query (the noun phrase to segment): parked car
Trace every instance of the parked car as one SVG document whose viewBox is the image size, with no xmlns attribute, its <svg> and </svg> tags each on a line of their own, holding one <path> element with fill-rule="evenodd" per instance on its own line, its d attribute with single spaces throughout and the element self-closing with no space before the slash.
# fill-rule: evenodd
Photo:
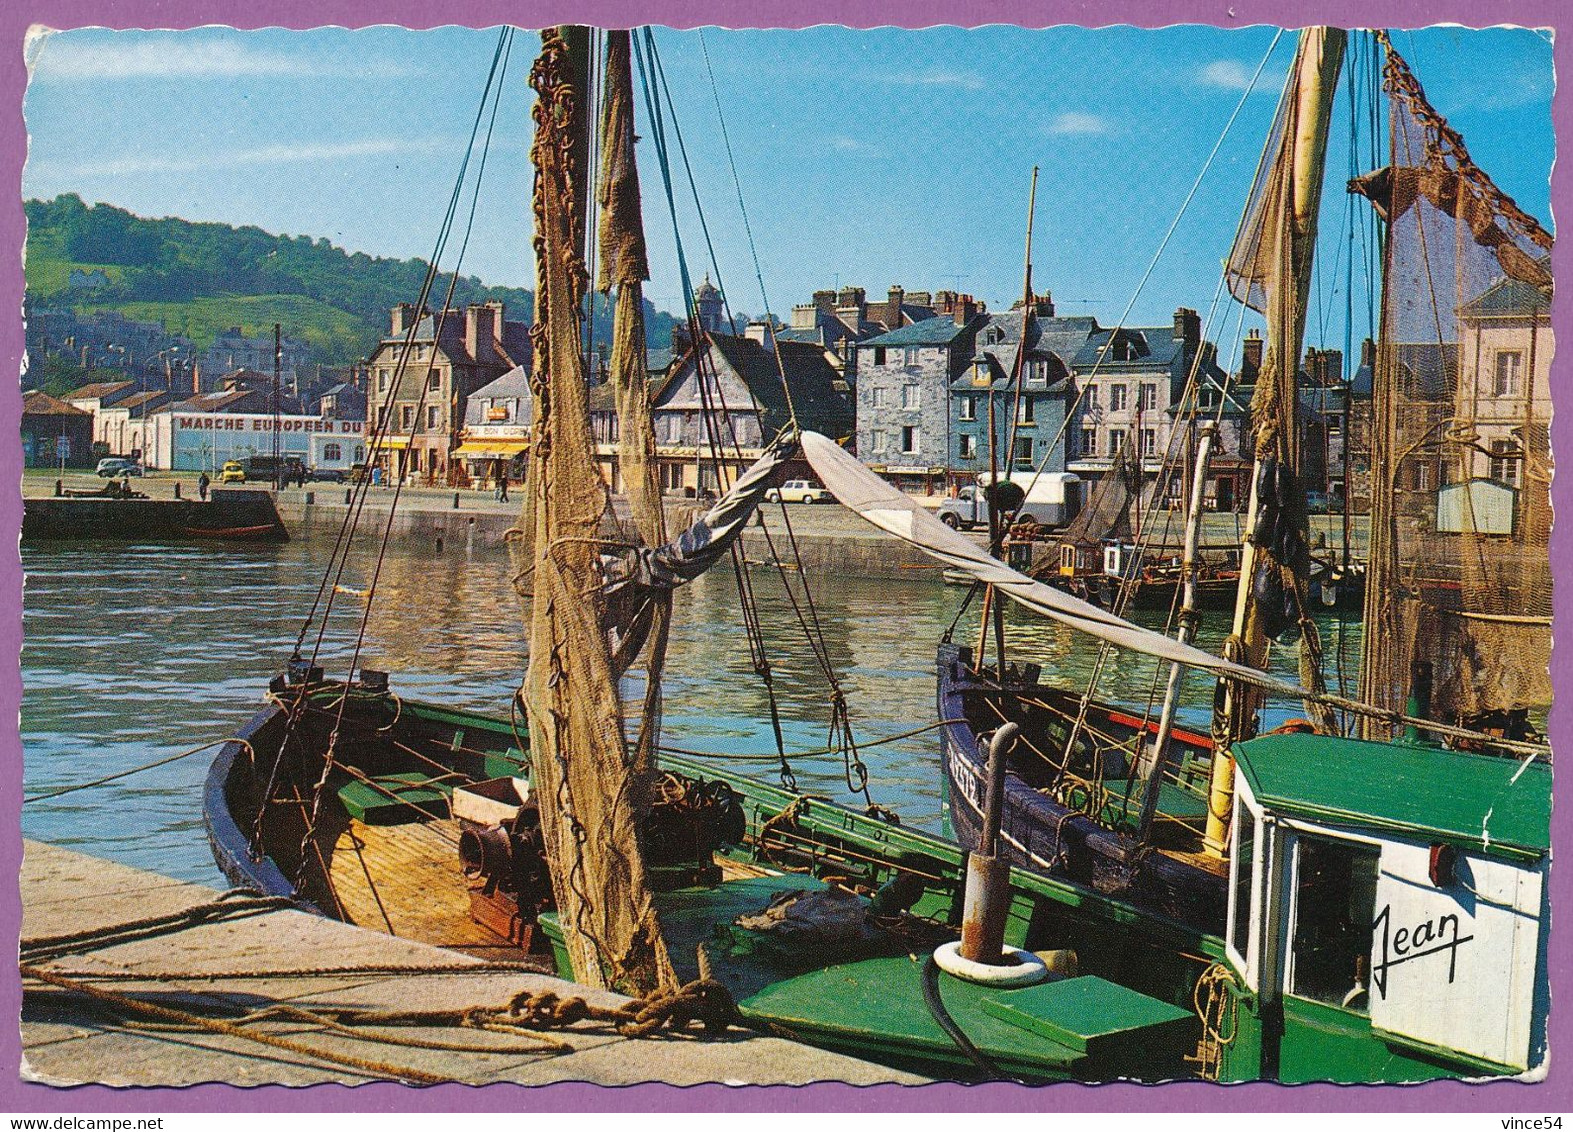
<svg viewBox="0 0 1573 1132">
<path fill-rule="evenodd" d="M 343 469 L 323 468 L 312 468 L 307 470 L 306 477 L 308 481 L 334 483 L 342 483 L 347 481 L 347 474 Z"/>
<path fill-rule="evenodd" d="M 770 502 L 828 503 L 834 501 L 832 494 L 826 489 L 812 481 L 802 480 L 786 481 L 781 488 L 768 491 L 765 498 Z"/>
<path fill-rule="evenodd" d="M 144 473 L 143 466 L 138 462 L 125 458 L 112 458 L 102 459 L 97 466 L 96 473 L 99 477 L 108 478 L 116 478 L 124 476 L 132 476 L 141 477 Z"/>
<path fill-rule="evenodd" d="M 220 483 L 242 483 L 246 481 L 246 469 L 240 461 L 228 461 L 223 465 L 218 478 Z"/>
</svg>

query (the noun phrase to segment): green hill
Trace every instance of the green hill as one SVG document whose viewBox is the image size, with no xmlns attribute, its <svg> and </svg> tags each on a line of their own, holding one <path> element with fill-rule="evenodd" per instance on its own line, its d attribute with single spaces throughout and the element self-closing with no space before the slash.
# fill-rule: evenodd
<svg viewBox="0 0 1573 1132">
<path fill-rule="evenodd" d="M 289 336 L 311 343 L 313 363 L 347 365 L 368 356 L 388 327 L 388 311 L 396 304 L 417 298 L 427 268 L 422 260 L 375 257 L 339 248 L 323 238 L 269 234 L 256 227 L 140 217 L 107 203 L 89 206 L 73 193 L 49 201 L 29 200 L 24 205 L 28 223 L 26 279 L 28 294 L 49 305 L 116 310 L 138 320 L 163 320 L 168 330 L 189 337 L 200 349 L 212 343 L 215 333 L 237 325 L 250 335 L 266 334 L 277 321 Z M 488 286 L 475 277 L 461 277 L 453 293 L 456 305 L 501 299 L 513 319 L 531 318 L 534 297 L 528 289 Z M 669 345 L 673 317 L 646 305 L 647 333 L 652 346 Z M 72 291 L 67 284 L 71 269 L 102 270 L 110 283 L 93 291 Z M 597 317 L 597 340 L 605 339 Z"/>
</svg>

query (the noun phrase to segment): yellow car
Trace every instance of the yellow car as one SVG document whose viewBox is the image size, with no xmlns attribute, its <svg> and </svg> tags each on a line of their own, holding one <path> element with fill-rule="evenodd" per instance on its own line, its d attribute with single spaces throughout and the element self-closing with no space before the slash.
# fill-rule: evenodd
<svg viewBox="0 0 1573 1132">
<path fill-rule="evenodd" d="M 246 478 L 245 470 L 242 464 L 237 461 L 225 462 L 219 476 L 219 482 L 225 484 L 230 483 L 245 482 Z"/>
</svg>

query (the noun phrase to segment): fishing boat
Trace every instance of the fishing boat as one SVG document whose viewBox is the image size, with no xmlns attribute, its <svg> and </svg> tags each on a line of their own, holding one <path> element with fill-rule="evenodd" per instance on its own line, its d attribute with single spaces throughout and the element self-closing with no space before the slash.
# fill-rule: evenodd
<svg viewBox="0 0 1573 1132">
<path fill-rule="evenodd" d="M 731 555 L 744 585 L 739 535 L 785 461 L 800 452 L 843 503 L 1019 604 L 1129 650 L 1232 680 L 1235 691 L 1302 697 L 1308 690 L 1137 626 L 1014 572 L 877 478 L 831 438 L 789 427 L 692 527 L 669 539 L 657 501 L 638 323 L 620 318 L 612 352 L 633 528 L 605 534 L 606 504 L 588 441 L 579 318 L 588 274 L 581 255 L 588 146 L 577 140 L 591 57 L 607 60 L 601 203 L 618 221 L 599 240 L 621 313 L 638 311 L 643 249 L 630 242 L 632 143 L 630 48 L 643 44 L 641 74 L 658 74 L 652 35 L 610 32 L 596 51 L 585 29 L 549 29 L 535 67 L 538 271 L 535 441 L 517 552 L 530 590 L 531 668 L 507 715 L 491 716 L 403 698 L 387 674 L 352 663 L 349 677 L 329 680 L 307 649 L 271 685 L 266 706 L 221 751 L 209 773 L 203 806 L 216 861 L 232 881 L 361 926 L 519 962 L 543 962 L 573 980 L 648 997 L 692 978 L 727 987 L 743 1023 L 784 1028 L 802 1040 L 946 1079 L 1402 1080 L 1525 1072 L 1544 1058 L 1549 772 L 1532 740 L 1382 710 L 1376 716 L 1526 757 L 1294 733 L 1228 741 L 1135 714 L 1096 710 L 1044 687 L 1029 666 L 997 665 L 948 645 L 951 702 L 941 693 L 954 811 L 973 804 L 980 816 L 976 850 L 897 825 L 878 806 L 845 807 L 797 790 L 783 749 L 780 786 L 659 751 L 660 666 L 672 588 Z M 1095 824 L 1062 820 L 1058 842 L 1021 842 L 1037 789 L 1002 769 L 1019 737 L 1062 727 L 1102 778 Z M 1169 836 L 1163 790 L 1190 762 L 1206 775 L 1209 818 L 1226 818 L 1225 854 L 1202 859 Z M 1158 749 L 1160 771 L 1112 764 L 1098 732 Z M 832 696 L 852 786 L 859 767 L 843 699 Z M 990 758 L 963 766 L 969 741 Z M 1107 835 L 1126 821 L 1143 837 Z"/>
<path fill-rule="evenodd" d="M 1386 973 L 1418 933 L 1435 943 L 1478 911 L 1471 886 L 1447 865 L 1490 839 L 1433 836 L 1454 801 L 1485 819 L 1510 792 L 1541 831 L 1550 788 L 1534 718 L 1549 700 L 1546 513 L 1549 236 L 1480 172 L 1385 37 L 1377 36 L 1392 106 L 1392 165 L 1350 184 L 1372 200 L 1389 231 L 1378 382 L 1373 581 L 1327 565 L 1313 578 L 1294 422 L 1296 365 L 1303 329 L 1331 99 L 1346 44 L 1342 33 L 1314 29 L 1303 38 L 1226 275 L 1233 294 L 1267 314 L 1269 353 L 1254 397 L 1257 463 L 1227 654 L 1257 675 L 1222 672 L 1207 736 L 1176 723 L 1182 668 L 1208 669 L 1208 661 L 1172 657 L 1165 691 L 1160 667 L 1148 706 L 1122 713 L 1086 690 L 1057 687 L 1034 664 L 1004 661 L 1003 599 L 1103 638 L 1103 648 L 1158 654 L 1102 612 L 1115 603 L 1068 598 L 956 538 L 824 448 L 811 464 L 840 501 L 996 596 L 991 635 L 988 599 L 976 648 L 939 644 L 937 689 L 950 820 L 965 844 L 984 831 L 991 733 L 1007 722 L 1020 728 L 1005 785 L 1001 841 L 1013 863 L 1081 883 L 1234 940 L 1229 978 L 1237 993 L 1259 995 L 1259 1073 L 1299 1081 L 1341 1041 L 1376 1075 L 1382 1056 L 1454 1028 L 1460 1036 L 1426 1052 L 1439 1072 L 1476 1070 L 1484 1033 L 1514 1027 L 1545 991 L 1544 956 L 1522 949 L 1511 977 L 1524 985 L 1510 1006 L 1492 990 L 1498 975 L 1456 990 L 1449 1025 L 1423 1023 L 1416 1008 L 1391 1003 Z M 1359 702 L 1325 692 L 1311 609 L 1364 597 L 1368 632 Z M 1188 644 L 1204 601 L 1196 539 L 1211 433 L 1204 433 L 1195 461 L 1183 564 L 1169 594 L 1181 610 L 1179 644 Z M 1324 875 L 1339 897 L 1302 893 L 1289 937 L 1266 934 L 1254 870 L 1293 860 L 1301 887 Z M 1329 824 L 1301 825 L 1261 857 L 1259 812 L 1238 802 L 1266 792 L 1287 806 L 1311 805 Z M 1443 860 L 1416 927 L 1394 936 L 1395 875 L 1419 879 L 1411 859 Z M 1301 685 L 1270 688 L 1260 679 L 1269 640 L 1298 641 Z M 1305 974 L 1323 959 L 1296 950 L 1319 935 L 1343 939 L 1341 996 Z M 1517 387 L 1481 372 L 1488 349 L 1508 354 L 1510 371 L 1538 353 L 1541 371 Z M 1304 701 L 1306 714 L 1257 737 L 1265 695 Z M 1350 815 L 1384 826 L 1379 851 L 1324 844 L 1351 835 Z M 1513 1060 L 1490 1054 L 1496 1066 L 1537 1064 L 1543 1039 L 1516 1030 Z M 1544 925 L 1540 875 L 1520 909 Z M 1359 1072 L 1355 1061 L 1319 1063 L 1330 1077 Z M 1467 794 L 1446 799 L 1429 784 L 1452 781 Z M 1347 737 L 1334 711 L 1345 712 L 1361 738 Z M 1492 450 L 1522 464 L 1484 466 Z M 1481 648 L 1500 633 L 1514 648 Z M 1114 570 L 1138 583 L 1148 571 Z"/>
</svg>

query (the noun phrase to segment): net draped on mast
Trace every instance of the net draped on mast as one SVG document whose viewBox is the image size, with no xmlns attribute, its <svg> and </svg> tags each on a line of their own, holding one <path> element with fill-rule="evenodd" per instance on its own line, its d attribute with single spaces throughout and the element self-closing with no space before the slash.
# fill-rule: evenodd
<svg viewBox="0 0 1573 1132">
<path fill-rule="evenodd" d="M 588 386 L 579 332 L 590 279 L 582 255 L 589 153 L 587 129 L 589 30 L 571 27 L 542 31 L 542 52 L 530 75 L 537 96 L 532 157 L 536 170 L 533 198 L 537 271 L 532 444 L 523 519 L 533 567 L 529 662 L 525 685 L 534 783 L 564 937 L 577 980 L 639 996 L 676 985 L 652 901 L 637 838 L 647 782 L 624 736 L 617 671 L 606 634 L 598 532 L 607 504 L 589 423 Z M 613 278 L 626 281 L 638 257 L 620 240 L 610 258 L 619 266 Z"/>
<path fill-rule="evenodd" d="M 1371 536 L 1361 697 L 1378 706 L 1401 708 L 1415 696 L 1420 714 L 1514 737 L 1533 736 L 1531 714 L 1549 705 L 1552 580 L 1549 552 L 1550 500 L 1551 236 L 1475 166 L 1461 138 L 1433 108 L 1401 57 L 1386 43 L 1385 87 L 1390 99 L 1391 165 L 1350 183 L 1351 190 L 1367 196 L 1388 227 L 1381 327 L 1373 386 Z M 1385 738 L 1387 728 L 1368 721 L 1367 735 Z"/>
</svg>

